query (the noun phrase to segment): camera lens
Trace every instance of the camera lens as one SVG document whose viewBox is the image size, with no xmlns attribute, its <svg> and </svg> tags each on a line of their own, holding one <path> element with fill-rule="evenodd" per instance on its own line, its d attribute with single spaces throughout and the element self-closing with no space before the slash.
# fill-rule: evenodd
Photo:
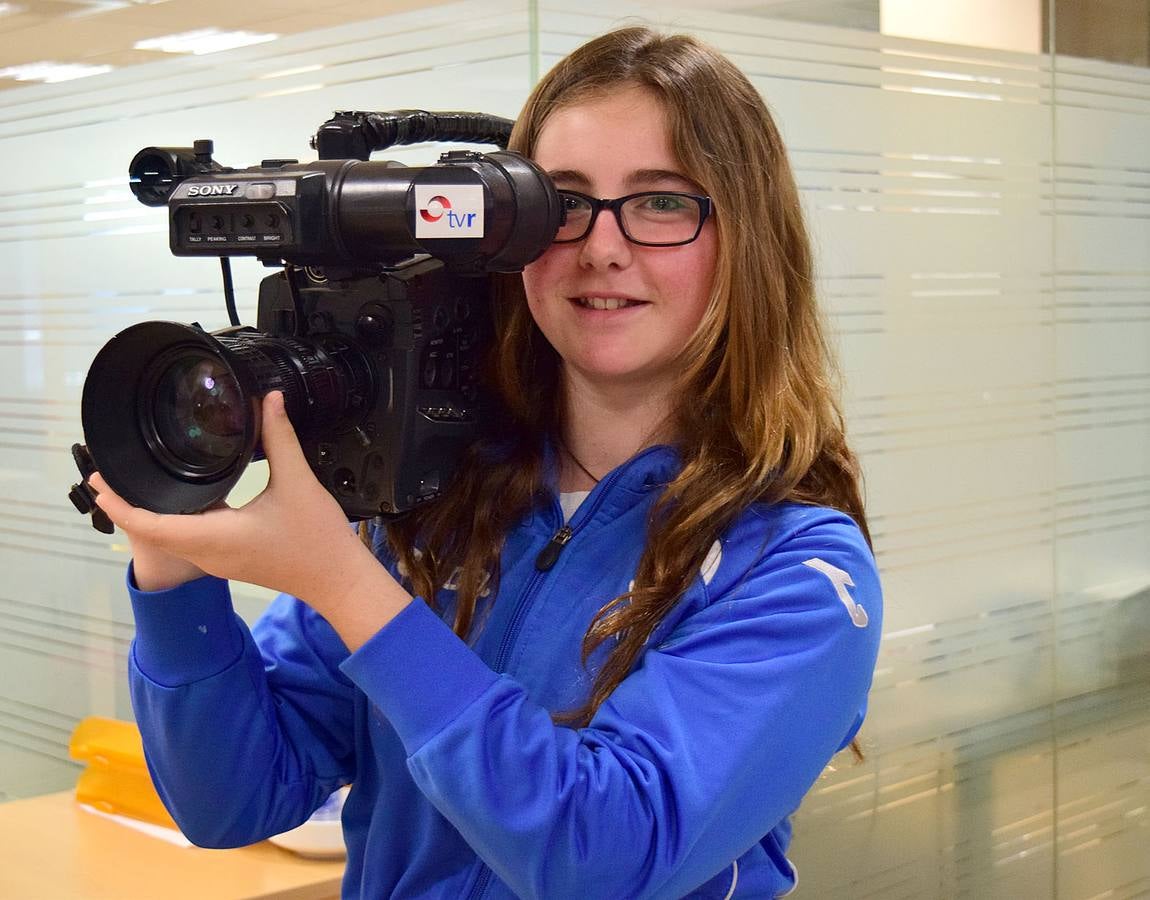
<svg viewBox="0 0 1150 900">
<path fill-rule="evenodd" d="M 178 476 L 214 475 L 231 465 L 243 452 L 248 409 L 235 376 L 220 358 L 196 349 L 188 349 L 174 359 L 161 359 L 155 364 L 156 375 L 153 388 L 141 397 L 142 432 L 154 440 L 158 458 Z"/>
<path fill-rule="evenodd" d="M 258 448 L 260 399 L 271 390 L 282 390 L 288 415 L 303 443 L 323 434 L 331 439 L 353 431 L 375 399 L 371 365 L 354 344 L 336 334 L 298 340 L 251 330 L 212 336 L 195 327 L 168 322 L 145 322 L 121 331 L 96 355 L 85 383 L 81 409 L 86 442 L 94 463 L 112 489 L 133 504 L 157 512 L 178 513 L 203 511 L 226 497 L 250 461 L 261 456 Z"/>
<path fill-rule="evenodd" d="M 259 397 L 267 391 L 259 378 L 235 358 L 225 345 L 196 327 L 167 322 L 148 322 L 133 325 L 118 334 L 96 354 L 85 382 L 81 406 L 85 440 L 94 463 L 113 490 L 134 505 L 165 513 L 196 512 L 207 508 L 227 496 L 257 449 Z"/>
</svg>

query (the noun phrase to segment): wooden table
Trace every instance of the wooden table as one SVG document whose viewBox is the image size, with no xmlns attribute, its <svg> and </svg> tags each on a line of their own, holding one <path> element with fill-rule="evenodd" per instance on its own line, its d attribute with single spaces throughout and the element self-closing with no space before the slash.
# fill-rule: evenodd
<svg viewBox="0 0 1150 900">
<path fill-rule="evenodd" d="M 77 804 L 71 791 L 0 803 L 0 897 L 4 900 L 239 900 L 243 898 L 277 898 L 281 900 L 330 900 L 338 897 L 344 862 L 307 860 L 266 842 L 235 850 L 213 850 L 177 846 L 91 812 Z"/>
</svg>

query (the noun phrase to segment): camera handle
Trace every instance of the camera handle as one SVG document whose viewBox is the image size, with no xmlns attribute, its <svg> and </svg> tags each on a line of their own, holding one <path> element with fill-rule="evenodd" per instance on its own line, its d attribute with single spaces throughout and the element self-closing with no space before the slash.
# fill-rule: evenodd
<svg viewBox="0 0 1150 900">
<path fill-rule="evenodd" d="M 332 118 L 323 124 L 311 140 L 311 147 L 318 152 L 319 159 L 353 159 L 368 160 L 371 153 L 399 144 L 410 144 L 434 141 L 441 142 L 489 143 L 506 150 L 514 121 L 493 115 L 468 112 L 431 112 L 423 110 L 396 110 L 384 112 L 337 111 Z"/>
</svg>

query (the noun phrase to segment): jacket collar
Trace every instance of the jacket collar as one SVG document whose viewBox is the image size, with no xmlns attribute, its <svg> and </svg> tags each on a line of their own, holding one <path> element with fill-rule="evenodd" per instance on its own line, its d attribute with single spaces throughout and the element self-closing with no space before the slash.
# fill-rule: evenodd
<svg viewBox="0 0 1150 900">
<path fill-rule="evenodd" d="M 604 476 L 591 492 L 585 505 L 596 509 L 596 516 L 614 517 L 623 511 L 633 507 L 649 494 L 661 489 L 675 477 L 681 467 L 681 456 L 674 447 L 667 445 L 654 445 L 641 451 Z M 550 507 L 558 514 L 558 448 L 549 440 L 544 448 L 544 462 L 545 482 L 552 500 Z"/>
</svg>

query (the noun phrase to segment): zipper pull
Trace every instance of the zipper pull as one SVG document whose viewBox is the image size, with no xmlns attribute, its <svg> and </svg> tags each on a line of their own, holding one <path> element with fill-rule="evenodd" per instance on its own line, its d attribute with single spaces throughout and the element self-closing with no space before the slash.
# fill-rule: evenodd
<svg viewBox="0 0 1150 900">
<path fill-rule="evenodd" d="M 569 542 L 573 534 L 572 529 L 567 525 L 563 525 L 555 534 L 539 554 L 535 562 L 535 568 L 542 573 L 548 571 L 553 567 L 565 545 Z"/>
</svg>

